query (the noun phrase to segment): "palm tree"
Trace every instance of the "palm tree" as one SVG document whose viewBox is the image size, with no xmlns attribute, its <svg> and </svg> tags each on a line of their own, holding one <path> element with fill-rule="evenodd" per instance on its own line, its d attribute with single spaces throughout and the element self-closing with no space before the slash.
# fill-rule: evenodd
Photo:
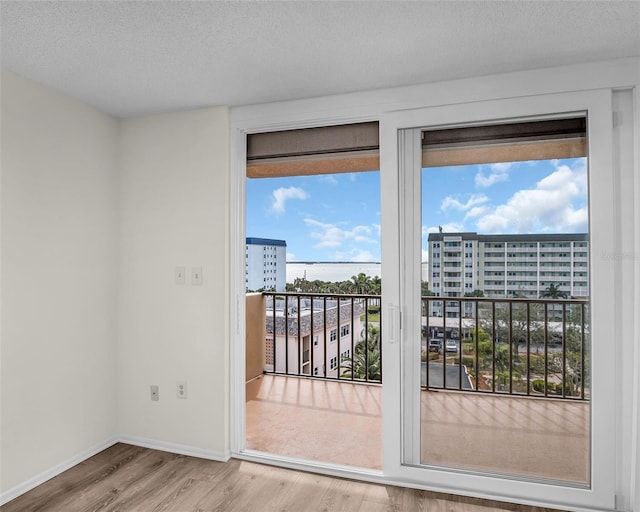
<svg viewBox="0 0 640 512">
<path fill-rule="evenodd" d="M 548 287 L 542 292 L 541 297 L 542 298 L 560 299 L 564 299 L 568 298 L 568 292 L 560 290 L 560 285 L 556 285 L 555 283 L 550 283 Z"/>
<path fill-rule="evenodd" d="M 372 324 L 368 324 L 367 330 L 366 345 L 364 340 L 359 341 L 355 347 L 353 356 L 349 358 L 344 359 L 340 367 L 343 370 L 341 374 L 341 378 L 352 378 L 360 380 L 381 381 L 381 364 L 380 341 L 380 328 Z M 366 334 L 363 331 L 362 336 Z"/>
<path fill-rule="evenodd" d="M 356 348 L 355 352 L 352 358 L 347 358 L 340 367 L 343 371 L 341 375 L 342 378 L 353 378 L 357 380 L 380 381 L 381 379 L 380 354 L 378 346 L 370 347 L 366 353 L 362 348 L 358 351 L 358 347 L 363 347 L 364 345 L 361 341 Z"/>
<path fill-rule="evenodd" d="M 373 284 L 371 278 L 365 274 L 361 272 L 356 277 L 355 275 L 351 277 L 353 283 L 354 293 L 361 294 L 371 294 L 372 284 Z"/>
</svg>

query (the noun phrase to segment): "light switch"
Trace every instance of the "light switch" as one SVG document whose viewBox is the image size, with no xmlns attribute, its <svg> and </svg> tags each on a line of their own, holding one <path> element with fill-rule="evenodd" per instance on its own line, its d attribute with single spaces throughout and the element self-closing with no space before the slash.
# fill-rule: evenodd
<svg viewBox="0 0 640 512">
<path fill-rule="evenodd" d="M 176 285 L 184 285 L 186 282 L 186 270 L 184 266 L 179 266 L 175 268 L 175 281 Z"/>
<path fill-rule="evenodd" d="M 192 285 L 202 285 L 203 283 L 202 267 L 192 267 Z"/>
</svg>

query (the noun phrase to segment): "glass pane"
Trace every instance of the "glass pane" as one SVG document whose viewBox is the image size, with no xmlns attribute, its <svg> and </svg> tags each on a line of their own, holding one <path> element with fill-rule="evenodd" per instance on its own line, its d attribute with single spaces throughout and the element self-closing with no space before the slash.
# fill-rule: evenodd
<svg viewBox="0 0 640 512">
<path fill-rule="evenodd" d="M 422 168 L 422 248 L 423 252 L 420 458 L 421 464 L 475 471 L 531 477 L 588 485 L 590 481 L 590 342 L 587 159 L 583 156 L 567 158 L 579 145 L 564 145 L 559 158 L 553 158 L 553 148 L 539 136 L 521 159 L 517 143 L 498 141 L 500 158 L 509 155 L 510 161 L 491 161 L 491 141 L 474 142 L 475 155 L 482 156 L 484 163 Z M 455 140 L 448 140 L 447 151 L 458 159 Z M 532 159 L 532 145 L 540 144 L 540 159 Z M 426 148 L 431 133 L 442 142 L 442 131 L 425 133 Z M 478 150 L 479 145 L 488 145 L 487 151 Z"/>
<path fill-rule="evenodd" d="M 247 179 L 246 184 L 246 309 L 247 313 L 246 340 L 246 445 L 248 449 L 283 456 L 372 469 L 382 469 L 382 366 L 380 320 L 382 312 L 379 220 L 380 204 L 379 171 L 348 173 L 295 175 L 290 167 L 288 175 Z"/>
</svg>

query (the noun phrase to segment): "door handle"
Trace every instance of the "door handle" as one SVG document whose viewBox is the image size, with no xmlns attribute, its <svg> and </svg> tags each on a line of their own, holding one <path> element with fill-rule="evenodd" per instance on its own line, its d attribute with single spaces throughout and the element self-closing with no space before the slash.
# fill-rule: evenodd
<svg viewBox="0 0 640 512">
<path fill-rule="evenodd" d="M 399 306 L 393 304 L 389 304 L 388 308 L 389 312 L 388 316 L 390 328 L 389 329 L 390 336 L 389 343 L 392 344 L 398 343 L 400 339 L 400 335 L 401 319 L 400 310 Z"/>
</svg>

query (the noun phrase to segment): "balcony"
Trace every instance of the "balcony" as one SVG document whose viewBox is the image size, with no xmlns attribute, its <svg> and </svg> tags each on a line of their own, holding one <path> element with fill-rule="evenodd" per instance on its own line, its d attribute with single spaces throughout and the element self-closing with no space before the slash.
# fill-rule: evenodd
<svg viewBox="0 0 640 512">
<path fill-rule="evenodd" d="M 451 301 L 463 310 L 459 319 L 423 316 L 421 402 L 421 458 L 426 464 L 585 483 L 589 481 L 589 429 L 588 326 L 586 301 L 516 300 L 475 298 L 457 298 Z M 247 296 L 246 448 L 284 456 L 373 469 L 382 469 L 382 405 L 381 354 L 374 351 L 379 345 L 379 296 L 332 296 L 264 293 Z M 439 334 L 454 349 L 430 350 L 428 339 Z M 423 297 L 423 311 L 429 311 L 441 298 Z M 360 332 L 352 327 L 344 337 L 337 327 L 359 322 Z M 276 343 L 271 355 L 265 341 L 273 338 L 274 324 Z M 306 364 L 296 365 L 297 357 L 319 369 L 307 371 Z M 340 360 L 335 369 L 330 368 L 334 352 Z M 333 329 L 337 330 L 336 340 L 331 343 Z M 350 357 L 339 358 L 349 348 Z M 465 441 L 473 439 L 473 451 Z M 356 366 L 354 354 L 362 356 Z M 298 339 L 303 343 L 298 357 Z"/>
<path fill-rule="evenodd" d="M 520 265 L 516 264 L 517 265 L 511 265 L 511 264 L 506 267 L 508 272 L 518 271 L 530 273 L 534 278 L 537 274 L 538 269 L 537 264 L 534 263 L 533 265 L 523 265 L 525 264 Z"/>
</svg>

